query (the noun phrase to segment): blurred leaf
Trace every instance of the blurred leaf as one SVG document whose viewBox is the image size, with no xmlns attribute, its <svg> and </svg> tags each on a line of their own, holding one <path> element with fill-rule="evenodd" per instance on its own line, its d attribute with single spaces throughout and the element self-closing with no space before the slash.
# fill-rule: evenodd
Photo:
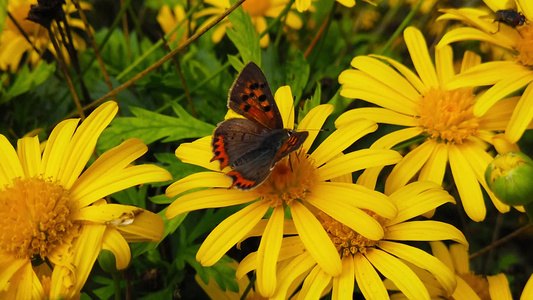
<svg viewBox="0 0 533 300">
<path fill-rule="evenodd" d="M 130 205 L 140 207 L 146 209 L 146 199 L 148 185 L 145 184 L 138 188 L 134 187 L 123 190 L 113 194 L 111 197 L 119 203 L 125 205 Z"/>
<path fill-rule="evenodd" d="M 30 91 L 45 82 L 55 71 L 55 64 L 49 64 L 43 61 L 32 71 L 30 71 L 28 66 L 24 66 L 21 70 L 19 74 L 17 74 L 13 82 L 10 87 L 5 90 L 2 86 L 0 98 L 0 103 L 4 103 L 8 101 L 17 96 Z"/>
<path fill-rule="evenodd" d="M 228 27 L 226 30 L 227 35 L 237 48 L 242 58 L 242 61 L 246 64 L 251 61 L 255 62 L 259 66 L 261 66 L 261 50 L 259 42 L 259 37 L 252 22 L 249 14 L 243 11 L 242 7 L 239 7 L 231 13 L 228 17 L 233 27 Z"/>
<path fill-rule="evenodd" d="M 290 85 L 292 93 L 295 99 L 295 103 L 299 102 L 309 78 L 310 68 L 305 58 L 301 52 L 299 52 L 294 59 L 288 61 L 285 69 L 286 71 L 286 84 Z"/>
<path fill-rule="evenodd" d="M 234 292 L 239 292 L 239 288 L 237 283 L 235 277 L 236 270 L 228 264 L 232 262 L 232 259 L 225 255 L 220 259 L 217 263 L 210 267 L 204 267 L 196 260 L 196 256 L 197 248 L 188 248 L 188 254 L 185 259 L 196 271 L 201 280 L 206 284 L 210 283 L 209 282 L 209 278 L 213 279 L 224 292 L 228 289 Z"/>
<path fill-rule="evenodd" d="M 315 91 L 313 95 L 309 100 L 305 101 L 303 109 L 300 109 L 299 113 L 298 114 L 298 123 L 300 123 L 303 118 L 308 114 L 310 110 L 319 105 L 320 105 L 321 95 L 321 84 L 317 83 Z"/>
<path fill-rule="evenodd" d="M 239 71 L 243 69 L 244 65 L 244 64 L 237 56 L 233 55 L 228 55 L 228 60 L 234 69 Z"/>
<path fill-rule="evenodd" d="M 215 127 L 214 125 L 203 122 L 189 115 L 180 105 L 173 103 L 172 107 L 178 118 L 155 113 L 141 108 L 133 107 L 129 107 L 135 117 L 122 117 L 116 118 L 100 137 L 97 148 L 100 151 L 109 149 L 117 145 L 124 140 L 135 137 L 141 139 L 144 143 L 149 144 L 162 138 L 162 142 L 167 142 L 176 141 L 188 138 L 196 138 L 211 135 Z"/>
<path fill-rule="evenodd" d="M 193 174 L 202 171 L 206 170 L 202 167 L 191 164 L 184 163 L 176 157 L 174 153 L 156 153 L 155 156 L 158 161 L 162 163 L 161 167 L 165 168 L 168 171 L 172 174 L 173 178 L 172 183 L 191 174 Z M 168 185 L 168 181 L 164 183 L 156 183 L 150 184 L 154 186 L 159 186 Z"/>
</svg>

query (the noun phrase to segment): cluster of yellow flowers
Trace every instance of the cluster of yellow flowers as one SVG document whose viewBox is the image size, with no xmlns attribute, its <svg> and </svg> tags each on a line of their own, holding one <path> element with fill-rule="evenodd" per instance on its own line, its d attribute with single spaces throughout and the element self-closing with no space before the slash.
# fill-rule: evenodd
<svg viewBox="0 0 533 300">
<path fill-rule="evenodd" d="M 208 169 L 177 180 L 166 188 L 166 196 L 176 198 L 165 211 L 168 219 L 196 210 L 242 205 L 241 209 L 221 222 L 207 237 L 195 256 L 203 266 L 213 266 L 234 246 L 251 237 L 260 237 L 259 248 L 233 264 L 242 293 L 221 292 L 214 283 L 198 282 L 212 298 L 239 298 L 249 282 L 248 272 L 256 273 L 255 289 L 249 292 L 248 297 L 317 299 L 331 292 L 331 299 L 349 299 L 358 289 L 366 299 L 489 299 L 511 299 L 511 292 L 505 274 L 485 277 L 473 274 L 469 267 L 467 238 L 455 226 L 429 218 L 437 207 L 457 201 L 441 187 L 446 176 L 450 174 L 467 217 L 481 223 L 487 216 L 484 191 L 501 214 L 509 211 L 512 205 L 524 212 L 523 203 L 510 203 L 491 187 L 494 174 L 484 175 L 495 156 L 519 150 L 516 145 L 526 129 L 533 129 L 533 47 L 533 25 L 523 20 L 533 20 L 533 6 L 528 0 L 515 0 L 516 10 L 508 10 L 504 1 L 484 1 L 499 19 L 488 19 L 486 11 L 468 8 L 443 10 L 438 22 L 456 20 L 468 25 L 447 31 L 434 49 L 434 62 L 423 34 L 412 26 L 402 33 L 414 69 L 381 54 L 356 56 L 338 77 L 343 97 L 374 104 L 344 112 L 335 121 L 335 129 L 324 141 L 318 142 L 319 130 L 335 109 L 329 103 L 312 108 L 295 127 L 292 90 L 287 86 L 279 87 L 272 97 L 263 75 L 245 69 L 230 91 L 229 107 L 242 116 L 230 112 L 213 135 L 180 145 L 174 153 L 181 161 Z M 169 172 L 156 165 L 132 165 L 148 148 L 139 139 L 130 139 L 99 156 L 84 172 L 100 135 L 118 112 L 117 102 L 109 101 L 96 108 L 78 127 L 79 119 L 69 119 L 57 124 L 43 145 L 36 136 L 19 139 L 16 149 L 0 134 L 0 299 L 53 299 L 78 297 L 102 248 L 115 254 L 117 270 L 126 268 L 131 258 L 128 242 L 159 241 L 163 234 L 163 219 L 156 214 L 138 207 L 107 203 L 105 197 L 135 185 L 173 180 Z M 0 68 L 15 71 L 25 52 L 33 65 L 38 61 L 37 49 L 48 49 L 48 33 L 41 34 L 42 27 L 25 20 L 20 23 L 34 43 L 30 44 L 16 33 L 19 28 L 8 19 L 0 43 Z M 513 60 L 482 62 L 480 55 L 467 50 L 457 66 L 450 43 L 473 39 L 503 47 L 513 53 Z M 260 33 L 267 29 L 266 17 L 277 17 L 290 1 L 247 1 L 243 5 Z M 378 129 L 378 123 L 397 125 L 402 128 L 382 136 L 367 149 L 347 151 L 352 144 Z M 184 8 L 163 6 L 157 18 L 166 33 L 185 18 Z M 214 16 L 230 6 L 229 1 L 204 1 L 213 7 L 199 12 L 196 17 Z M 289 10 L 284 24 L 295 30 L 303 27 L 299 13 Z M 419 143 L 403 156 L 392 149 L 399 144 L 416 139 Z M 221 40 L 230 21 L 223 21 L 211 35 L 215 43 Z M 13 16 L 22 15 L 19 8 L 28 1 L 9 1 L 8 8 Z M 197 25 L 189 24 L 172 39 L 183 41 Z M 382 193 L 376 186 L 386 166 L 391 166 Z M 533 299 L 533 283 L 531 279 L 522 294 L 522 299 Z M 297 11 L 309 10 L 312 1 L 295 1 Z M 428 242 L 432 254 L 427 252 L 410 242 Z M 227 121 L 244 117 L 250 120 L 231 127 Z M 269 35 L 261 37 L 263 48 L 269 44 Z M 356 1 L 337 0 L 350 8 Z M 48 264 L 31 265 L 37 257 Z M 355 183 L 351 174 L 362 171 Z"/>
</svg>

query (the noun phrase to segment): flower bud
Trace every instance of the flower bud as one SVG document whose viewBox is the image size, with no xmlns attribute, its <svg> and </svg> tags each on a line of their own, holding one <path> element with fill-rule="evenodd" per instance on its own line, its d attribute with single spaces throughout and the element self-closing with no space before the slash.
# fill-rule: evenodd
<svg viewBox="0 0 533 300">
<path fill-rule="evenodd" d="M 485 173 L 485 178 L 488 185 L 497 197 L 503 202 L 511 206 L 525 205 L 533 201 L 533 161 L 525 154 L 517 152 L 509 152 L 502 155 L 497 155 L 489 165 Z"/>
<path fill-rule="evenodd" d="M 100 266 L 105 272 L 110 273 L 118 272 L 117 268 L 116 267 L 116 260 L 114 254 L 110 251 L 106 250 L 102 250 L 99 255 L 98 258 L 98 262 Z"/>
</svg>

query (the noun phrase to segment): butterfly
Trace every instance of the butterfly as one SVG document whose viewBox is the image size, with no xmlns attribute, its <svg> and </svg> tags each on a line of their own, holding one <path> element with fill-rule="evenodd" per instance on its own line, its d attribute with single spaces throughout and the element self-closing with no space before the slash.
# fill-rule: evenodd
<svg viewBox="0 0 533 300">
<path fill-rule="evenodd" d="M 266 180 L 277 162 L 299 148 L 308 136 L 308 132 L 304 131 L 298 132 L 283 128 L 283 121 L 265 76 L 260 68 L 255 63 L 250 62 L 243 68 L 230 89 L 227 107 L 246 118 L 232 118 L 219 123 L 213 134 L 212 144 L 214 156 L 211 161 L 219 160 L 221 170 L 228 165 L 232 170 L 225 175 L 233 180 L 231 187 L 235 187 L 241 190 L 251 190 Z"/>
</svg>

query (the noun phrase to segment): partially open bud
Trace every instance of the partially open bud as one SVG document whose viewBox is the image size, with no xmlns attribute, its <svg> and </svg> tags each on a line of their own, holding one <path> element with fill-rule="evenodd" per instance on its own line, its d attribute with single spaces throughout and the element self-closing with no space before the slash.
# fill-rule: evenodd
<svg viewBox="0 0 533 300">
<path fill-rule="evenodd" d="M 509 152 L 502 155 L 497 155 L 489 165 L 485 173 L 485 179 L 490 188 L 499 199 L 506 204 L 514 206 L 525 205 L 533 201 L 533 161 L 525 154 L 517 152 Z"/>
</svg>

